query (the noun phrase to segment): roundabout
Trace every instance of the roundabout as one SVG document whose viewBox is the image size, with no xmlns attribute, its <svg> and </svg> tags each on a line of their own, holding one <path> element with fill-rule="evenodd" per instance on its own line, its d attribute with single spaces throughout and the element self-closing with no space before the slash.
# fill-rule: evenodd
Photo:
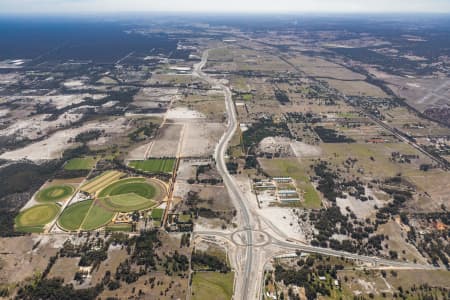
<svg viewBox="0 0 450 300">
<path fill-rule="evenodd" d="M 237 246 L 241 246 L 246 247 L 246 246 L 259 247 L 263 247 L 267 245 L 271 244 L 271 237 L 266 233 L 262 231 L 252 230 L 251 231 L 252 241 L 249 243 L 247 239 L 248 234 L 248 230 L 241 230 L 235 232 L 231 234 L 231 238 L 232 242 L 236 244 Z"/>
</svg>

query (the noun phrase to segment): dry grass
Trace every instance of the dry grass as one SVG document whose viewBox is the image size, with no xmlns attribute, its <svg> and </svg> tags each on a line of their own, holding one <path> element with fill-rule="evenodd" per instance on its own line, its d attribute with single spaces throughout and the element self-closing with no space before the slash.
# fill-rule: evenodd
<svg viewBox="0 0 450 300">
<path fill-rule="evenodd" d="M 386 93 L 376 86 L 375 86 L 363 81 L 347 81 L 331 79 L 325 79 L 331 87 L 336 89 L 349 96 L 370 96 L 372 97 L 385 98 L 389 96 Z"/>
<path fill-rule="evenodd" d="M 317 57 L 311 57 L 302 55 L 298 55 L 293 58 L 291 58 L 288 60 L 297 66 L 304 72 L 308 75 L 315 77 L 329 77 L 338 79 L 349 80 L 364 80 L 365 76 L 354 72 L 342 66 L 325 60 Z"/>
</svg>

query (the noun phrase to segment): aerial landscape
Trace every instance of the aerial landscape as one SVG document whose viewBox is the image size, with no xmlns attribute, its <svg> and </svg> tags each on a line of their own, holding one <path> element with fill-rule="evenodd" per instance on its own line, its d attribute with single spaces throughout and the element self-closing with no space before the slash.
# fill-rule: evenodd
<svg viewBox="0 0 450 300">
<path fill-rule="evenodd" d="M 169 0 L 163 4 L 141 1 L 72 0 L 18 1 L 6 0 L 0 6 L 0 299 L 139 299 L 240 300 L 387 299 L 450 300 L 450 5 L 443 1 L 400 0 L 393 4 L 384 0 L 360 7 L 357 0 L 286 1 L 189 1 Z"/>
</svg>

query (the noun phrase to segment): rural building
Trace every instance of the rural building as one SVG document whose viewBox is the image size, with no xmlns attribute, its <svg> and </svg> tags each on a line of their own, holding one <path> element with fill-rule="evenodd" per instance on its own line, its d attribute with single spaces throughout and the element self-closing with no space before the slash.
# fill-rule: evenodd
<svg viewBox="0 0 450 300">
<path fill-rule="evenodd" d="M 276 186 L 272 181 L 268 180 L 260 180 L 262 181 L 255 182 L 254 185 L 254 189 L 257 190 L 276 190 Z"/>
<path fill-rule="evenodd" d="M 274 177 L 273 180 L 274 181 L 277 183 L 291 183 L 293 181 L 291 177 Z"/>
</svg>

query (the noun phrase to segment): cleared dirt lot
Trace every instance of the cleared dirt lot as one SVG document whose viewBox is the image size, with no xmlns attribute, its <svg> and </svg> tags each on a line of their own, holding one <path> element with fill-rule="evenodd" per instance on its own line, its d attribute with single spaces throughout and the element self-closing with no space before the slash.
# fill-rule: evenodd
<svg viewBox="0 0 450 300">
<path fill-rule="evenodd" d="M 225 125 L 221 123 L 189 123 L 185 125 L 182 143 L 181 155 L 185 157 L 200 157 L 209 156 L 213 155 L 215 148 L 221 137 L 225 129 Z"/>
<path fill-rule="evenodd" d="M 150 145 L 149 157 L 173 157 L 177 156 L 178 152 L 180 139 L 183 129 L 183 125 L 175 124 L 165 124 L 159 131 L 157 137 L 151 146 Z"/>
<path fill-rule="evenodd" d="M 201 119 L 206 117 L 201 113 L 197 111 L 184 107 L 176 107 L 178 108 L 169 109 L 166 115 L 166 118 L 171 120 L 186 119 Z"/>
<path fill-rule="evenodd" d="M 180 162 L 179 167 L 177 173 L 177 182 L 184 181 L 186 181 L 190 179 L 195 178 L 196 174 L 196 171 L 198 166 L 207 165 L 213 162 L 209 159 L 191 159 L 193 160 L 187 159 L 182 159 Z"/>
<path fill-rule="evenodd" d="M 259 147 L 259 151 L 265 152 L 274 153 L 281 149 L 285 149 L 286 155 L 301 158 L 316 157 L 320 156 L 321 152 L 320 147 L 310 145 L 287 138 L 281 137 L 267 137 L 260 142 Z"/>
<path fill-rule="evenodd" d="M 126 158 L 128 160 L 144 160 L 146 157 L 146 153 L 153 143 L 154 142 L 150 142 L 139 146 L 135 148 L 130 151 L 129 152 Z"/>
</svg>

